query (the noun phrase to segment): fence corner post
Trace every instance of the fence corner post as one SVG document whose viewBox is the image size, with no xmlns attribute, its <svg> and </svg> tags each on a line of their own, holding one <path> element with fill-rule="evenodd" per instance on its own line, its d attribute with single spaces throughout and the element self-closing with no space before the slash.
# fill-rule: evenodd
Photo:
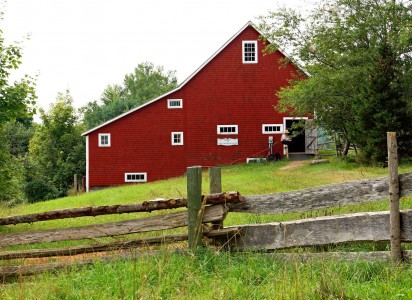
<svg viewBox="0 0 412 300">
<path fill-rule="evenodd" d="M 389 177 L 389 188 L 390 210 L 390 232 L 391 260 L 396 263 L 402 262 L 401 240 L 400 221 L 399 187 L 398 164 L 398 154 L 397 147 L 396 132 L 387 132 L 388 163 Z"/>
<path fill-rule="evenodd" d="M 194 254 L 196 251 L 198 246 L 202 246 L 202 234 L 201 230 L 197 230 L 198 222 L 202 222 L 202 220 L 198 220 L 199 213 L 201 208 L 202 194 L 202 168 L 199 166 L 192 167 L 187 167 L 187 187 L 188 209 L 188 242 L 189 250 Z"/>
<path fill-rule="evenodd" d="M 218 193 L 222 193 L 221 171 L 221 167 L 210 167 L 209 170 L 209 188 L 210 194 Z M 213 229 L 219 229 L 223 227 L 223 221 L 215 221 L 217 222 L 212 222 Z"/>
</svg>

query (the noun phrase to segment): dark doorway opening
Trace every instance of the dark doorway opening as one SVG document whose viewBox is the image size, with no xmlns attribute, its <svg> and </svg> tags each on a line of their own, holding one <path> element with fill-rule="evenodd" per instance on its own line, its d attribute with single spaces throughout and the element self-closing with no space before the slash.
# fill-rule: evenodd
<svg viewBox="0 0 412 300">
<path fill-rule="evenodd" d="M 303 121 L 301 120 L 286 120 L 286 128 L 289 132 L 288 136 L 292 138 L 292 141 L 290 145 L 289 143 L 288 149 L 289 153 L 300 152 L 305 152 L 305 130 L 304 126 L 295 126 L 299 123 Z M 294 126 L 292 125 L 295 124 Z"/>
</svg>

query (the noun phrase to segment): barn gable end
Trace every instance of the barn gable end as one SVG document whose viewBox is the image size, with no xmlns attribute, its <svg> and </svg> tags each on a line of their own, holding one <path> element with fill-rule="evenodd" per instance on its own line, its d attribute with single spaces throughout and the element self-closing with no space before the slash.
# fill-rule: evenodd
<svg viewBox="0 0 412 300">
<path fill-rule="evenodd" d="M 277 112 L 274 108 L 277 102 L 276 92 L 287 83 L 298 70 L 293 64 L 283 66 L 278 61 L 285 56 L 279 51 L 263 56 L 264 43 L 258 39 L 260 34 L 251 23 L 248 23 L 207 61 L 176 89 L 120 116 L 84 133 L 87 139 L 87 188 L 96 188 L 131 183 L 152 181 L 182 175 L 185 171 L 187 166 L 196 165 L 210 166 L 244 162 L 250 157 L 265 157 L 268 153 L 268 142 L 271 136 L 274 141 L 273 153 L 284 154 L 279 138 L 285 129 L 285 121 L 289 116 Z"/>
</svg>

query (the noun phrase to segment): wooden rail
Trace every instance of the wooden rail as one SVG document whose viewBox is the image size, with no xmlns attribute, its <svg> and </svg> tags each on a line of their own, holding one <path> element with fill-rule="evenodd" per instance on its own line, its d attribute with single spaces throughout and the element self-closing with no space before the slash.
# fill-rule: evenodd
<svg viewBox="0 0 412 300">
<path fill-rule="evenodd" d="M 13 225 L 21 223 L 32 223 L 40 221 L 44 221 L 69 218 L 75 218 L 89 216 L 96 216 L 112 214 L 118 214 L 142 212 L 150 212 L 160 210 L 187 207 L 188 202 L 186 198 L 175 198 L 171 199 L 162 199 L 145 201 L 141 203 L 122 205 L 118 205 L 75 208 L 50 211 L 25 215 L 0 218 L 0 225 Z M 241 202 L 242 198 L 238 192 L 226 192 L 224 193 L 217 193 L 201 196 L 206 202 L 206 204 L 211 205 Z"/>
<path fill-rule="evenodd" d="M 69 240 L 89 239 L 93 238 L 113 236 L 137 233 L 170 229 L 187 226 L 188 224 L 188 215 L 187 211 L 180 212 L 146 218 L 137 219 L 119 222 L 109 223 L 69 228 L 35 231 L 2 235 L 0 241 L 0 247 L 15 245 L 62 241 Z M 224 205 L 207 206 L 203 218 L 203 223 L 222 220 L 226 217 L 227 209 Z"/>
<path fill-rule="evenodd" d="M 344 243 L 353 242 L 371 242 L 390 241 L 390 224 L 389 220 L 390 216 L 390 212 L 368 212 L 306 219 L 294 221 L 238 226 L 240 228 L 240 237 L 231 243 L 232 249 L 237 250 L 273 250 L 297 247 L 303 247 Z M 412 210 L 406 210 L 401 212 L 401 219 L 402 229 L 401 238 L 402 242 L 412 242 Z"/>
<path fill-rule="evenodd" d="M 313 210 L 375 201 L 388 199 L 389 177 L 378 178 L 334 184 L 323 185 L 311 188 L 288 192 L 284 192 L 272 194 L 245 196 L 242 202 L 228 205 L 231 212 L 239 212 L 259 214 L 279 214 L 297 212 L 303 212 Z M 400 197 L 412 195 L 412 172 L 399 175 Z"/>
</svg>

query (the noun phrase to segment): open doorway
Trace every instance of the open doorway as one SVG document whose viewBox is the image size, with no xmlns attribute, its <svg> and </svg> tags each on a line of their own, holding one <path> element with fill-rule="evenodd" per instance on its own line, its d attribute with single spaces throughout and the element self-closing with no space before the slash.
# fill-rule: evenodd
<svg viewBox="0 0 412 300">
<path fill-rule="evenodd" d="M 302 122 L 302 119 L 286 119 L 284 120 L 285 124 L 285 130 L 288 130 L 289 134 L 288 134 L 291 139 L 292 139 L 291 144 L 289 144 L 288 149 L 289 153 L 305 153 L 305 126 L 297 125 Z"/>
</svg>

